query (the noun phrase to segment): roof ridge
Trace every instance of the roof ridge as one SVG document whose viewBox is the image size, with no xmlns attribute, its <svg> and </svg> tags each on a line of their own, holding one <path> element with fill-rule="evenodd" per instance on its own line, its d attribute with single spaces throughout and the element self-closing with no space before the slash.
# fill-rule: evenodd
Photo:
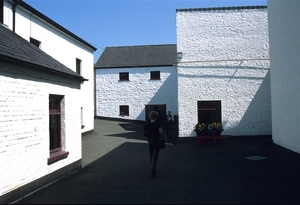
<svg viewBox="0 0 300 205">
<path fill-rule="evenodd" d="M 105 47 L 105 49 L 108 48 L 122 48 L 137 47 L 144 47 L 159 46 L 175 46 L 178 44 L 174 43 L 176 44 L 158 44 L 144 45 L 136 45 L 122 46 L 109 46 Z"/>
<path fill-rule="evenodd" d="M 198 8 L 190 8 L 180 9 L 176 9 L 176 13 L 178 11 L 199 11 L 216 10 L 229 10 L 246 9 L 256 9 L 267 8 L 267 5 L 258 5 L 256 6 L 236 6 L 220 7 L 214 7 Z"/>
<path fill-rule="evenodd" d="M 97 61 L 95 65 L 96 68 L 106 68 L 129 67 L 146 67 L 169 66 L 173 66 L 177 59 L 177 44 L 161 44 L 157 45 L 150 45 L 134 46 L 112 47 L 106 47 L 101 55 Z"/>
</svg>

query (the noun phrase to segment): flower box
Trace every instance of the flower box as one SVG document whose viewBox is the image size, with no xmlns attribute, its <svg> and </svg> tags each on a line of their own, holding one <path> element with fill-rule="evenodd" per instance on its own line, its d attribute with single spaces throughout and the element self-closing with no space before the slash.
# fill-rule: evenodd
<svg viewBox="0 0 300 205">
<path fill-rule="evenodd" d="M 221 123 L 213 122 L 211 123 L 199 123 L 194 126 L 194 131 L 196 132 L 197 136 L 195 137 L 197 145 L 198 144 L 202 144 L 204 143 L 204 139 L 210 139 L 208 138 L 214 139 L 214 143 L 216 144 L 217 137 L 220 136 L 223 130 Z"/>
</svg>

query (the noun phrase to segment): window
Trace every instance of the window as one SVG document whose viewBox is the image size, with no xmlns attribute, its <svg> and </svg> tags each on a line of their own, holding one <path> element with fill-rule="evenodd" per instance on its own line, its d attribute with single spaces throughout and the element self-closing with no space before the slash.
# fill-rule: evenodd
<svg viewBox="0 0 300 205">
<path fill-rule="evenodd" d="M 206 123 L 217 122 L 221 122 L 221 101 L 198 101 L 198 123 Z"/>
<path fill-rule="evenodd" d="M 50 158 L 48 158 L 48 164 L 51 164 L 57 161 L 67 157 L 69 153 L 62 150 L 62 139 L 61 124 L 61 120 L 62 116 L 61 107 L 64 96 L 56 95 L 49 95 L 49 120 L 50 150 Z"/>
<path fill-rule="evenodd" d="M 85 126 L 83 122 L 84 122 L 83 119 L 83 107 L 81 107 L 81 128 L 82 130 Z"/>
<path fill-rule="evenodd" d="M 4 7 L 3 4 L 4 6 L 4 1 L 2 0 L 0 0 L 0 23 L 3 24 L 3 13 Z"/>
<path fill-rule="evenodd" d="M 153 80 L 160 80 L 160 71 L 151 71 L 150 74 L 150 79 Z"/>
<path fill-rule="evenodd" d="M 81 60 L 76 58 L 76 73 L 80 75 L 81 75 Z"/>
<path fill-rule="evenodd" d="M 129 72 L 120 72 L 119 75 L 119 80 L 122 81 L 128 81 L 129 79 Z"/>
<path fill-rule="evenodd" d="M 128 116 L 129 114 L 129 106 L 127 105 L 121 105 L 120 108 L 120 116 Z"/>
<path fill-rule="evenodd" d="M 39 48 L 41 43 L 41 42 L 35 39 L 30 37 L 30 43 L 31 43 Z"/>
</svg>

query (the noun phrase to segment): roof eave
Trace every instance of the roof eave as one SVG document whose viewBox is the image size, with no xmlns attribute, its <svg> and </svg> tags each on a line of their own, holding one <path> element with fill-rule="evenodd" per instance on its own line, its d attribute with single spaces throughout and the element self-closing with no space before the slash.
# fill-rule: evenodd
<svg viewBox="0 0 300 205">
<path fill-rule="evenodd" d="M 60 25 L 48 17 L 38 11 L 23 1 L 21 0 L 13 0 L 14 2 L 18 2 L 18 5 L 22 7 L 30 12 L 35 15 L 42 19 L 51 25 L 62 31 L 73 38 L 95 51 L 97 50 L 97 48 L 93 46 L 84 40 Z"/>
<path fill-rule="evenodd" d="M 229 10 L 246 9 L 265 9 L 268 7 L 265 5 L 258 5 L 256 6 L 239 6 L 223 7 L 214 7 L 198 8 L 190 8 L 180 9 L 176 9 L 176 12 L 181 11 L 200 11 L 217 10 Z"/>
<path fill-rule="evenodd" d="M 126 68 L 142 68 L 157 67 L 174 67 L 175 64 L 176 66 L 176 62 L 174 62 L 174 64 L 158 65 L 144 65 L 128 66 L 94 66 L 96 70 L 97 69 L 111 69 Z"/>
<path fill-rule="evenodd" d="M 45 71 L 49 73 L 50 73 L 62 76 L 68 77 L 74 80 L 78 81 L 82 83 L 85 81 L 88 81 L 88 79 L 86 79 L 79 75 L 74 75 L 63 72 L 58 71 L 44 66 L 39 65 L 25 61 L 23 61 L 19 59 L 8 57 L 9 56 L 0 55 L 0 59 L 7 62 L 11 62 L 10 63 L 22 65 L 37 69 Z"/>
</svg>

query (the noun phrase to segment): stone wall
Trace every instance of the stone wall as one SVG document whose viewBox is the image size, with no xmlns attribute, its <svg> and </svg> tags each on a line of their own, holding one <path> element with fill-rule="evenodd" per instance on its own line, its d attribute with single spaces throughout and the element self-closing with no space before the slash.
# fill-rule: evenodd
<svg viewBox="0 0 300 205">
<path fill-rule="evenodd" d="M 75 162 L 81 161 L 82 156 L 81 151 L 81 138 L 80 115 L 79 93 L 80 83 L 72 81 L 62 77 L 50 75 L 41 71 L 35 71 L 27 68 L 1 62 L 0 65 L 0 90 L 1 94 L 0 101 L 0 163 L 4 166 L 0 166 L 1 180 L 0 195 L 6 194 L 67 166 Z M 49 128 L 49 94 L 64 96 L 62 103 L 62 124 L 61 129 L 62 139 L 62 149 L 69 152 L 68 157 L 52 164 L 48 165 L 47 162 L 50 156 L 49 141 L 50 143 Z"/>
<path fill-rule="evenodd" d="M 145 67 L 141 68 L 126 68 L 96 69 L 96 108 L 97 116 L 101 117 L 118 118 L 123 119 L 145 121 L 145 105 L 160 105 L 165 104 L 167 110 L 171 110 L 172 114 L 174 115 L 178 113 L 177 108 L 177 76 L 176 67 Z M 119 105 L 129 105 L 129 116 L 119 116 Z M 150 71 L 160 71 L 160 80 L 150 80 Z M 129 81 L 119 81 L 119 72 L 129 72 Z"/>
<path fill-rule="evenodd" d="M 270 89 L 268 29 L 267 9 L 266 8 L 238 8 L 177 10 L 176 14 L 177 34 L 177 46 L 178 52 L 182 52 L 182 59 L 179 60 L 178 67 L 178 93 L 179 119 L 179 137 L 194 136 L 193 128 L 198 119 L 197 102 L 219 100 L 221 101 L 221 112 L 222 124 L 225 130 L 222 134 L 235 135 L 271 135 L 271 106 Z"/>
</svg>

